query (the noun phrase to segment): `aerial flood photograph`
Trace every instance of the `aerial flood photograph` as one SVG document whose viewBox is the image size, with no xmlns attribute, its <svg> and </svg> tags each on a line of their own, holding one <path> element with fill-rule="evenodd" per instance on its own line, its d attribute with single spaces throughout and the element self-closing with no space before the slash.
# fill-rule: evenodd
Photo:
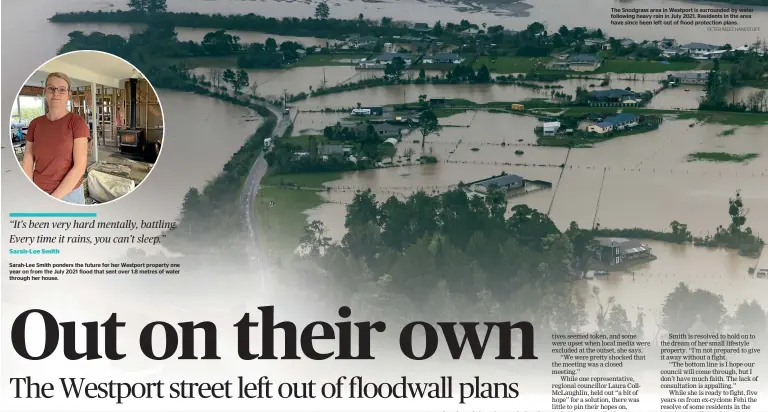
<svg viewBox="0 0 768 412">
<path fill-rule="evenodd" d="M 720 31 L 669 25 L 656 27 L 610 25 L 610 7 L 691 7 L 704 2 L 667 0 L 389 1 L 249 1 L 221 0 L 75 1 L 30 0 L 3 5 L 10 31 L 35 43 L 35 47 L 8 46 L 16 62 L 2 76 L 20 84 L 28 71 L 55 55 L 80 50 L 99 50 L 120 56 L 138 67 L 156 89 L 166 119 L 165 158 L 135 197 L 103 212 L 106 217 L 123 213 L 178 221 L 178 227 L 164 238 L 162 251 L 132 251 L 154 259 L 184 259 L 191 271 L 213 260 L 261 276 L 253 287 L 302 288 L 306 294 L 401 319 L 450 313 L 526 313 L 543 330 L 638 332 L 652 339 L 661 330 L 766 330 L 768 269 L 764 238 L 768 228 L 768 3 L 745 0 L 753 10 L 748 25 L 758 30 Z M 14 101 L 11 123 L 20 125 L 41 114 L 39 101 Z M 152 196 L 163 198 L 150 208 L 142 206 Z"/>
</svg>

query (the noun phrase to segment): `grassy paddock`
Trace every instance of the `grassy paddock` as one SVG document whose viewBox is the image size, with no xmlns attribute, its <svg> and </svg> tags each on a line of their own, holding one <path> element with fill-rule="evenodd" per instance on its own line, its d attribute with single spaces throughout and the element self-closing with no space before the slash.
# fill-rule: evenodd
<svg viewBox="0 0 768 412">
<path fill-rule="evenodd" d="M 698 161 L 721 162 L 727 162 L 740 163 L 755 159 L 760 155 L 757 153 L 735 154 L 723 152 L 696 152 L 688 155 L 688 161 Z"/>
<path fill-rule="evenodd" d="M 553 59 L 550 57 L 535 58 L 531 57 L 505 56 L 497 57 L 494 63 L 489 56 L 480 56 L 473 64 L 473 68 L 477 70 L 485 64 L 491 72 L 500 74 L 521 73 L 527 73 L 533 70 L 540 64 L 545 64 Z"/>
<path fill-rule="evenodd" d="M 305 190 L 277 187 L 263 187 L 259 192 L 253 206 L 254 212 L 269 249 L 281 256 L 291 256 L 299 245 L 307 222 L 306 211 L 322 205 L 325 201 L 318 190 Z M 310 173 L 306 174 L 274 175 L 264 177 L 260 183 L 267 186 L 290 182 L 304 188 L 320 188 L 324 183 L 337 180 L 341 177 L 341 173 Z"/>
<path fill-rule="evenodd" d="M 700 64 L 696 62 L 671 62 L 668 64 L 662 64 L 661 62 L 649 61 L 623 60 L 615 59 L 617 60 L 605 60 L 595 73 L 608 73 L 631 74 L 635 73 L 639 74 L 662 73 L 668 71 L 680 71 L 695 70 Z"/>
<path fill-rule="evenodd" d="M 301 59 L 288 67 L 308 67 L 331 66 L 352 66 L 356 64 L 355 61 L 368 56 L 365 54 L 311 54 Z"/>
<path fill-rule="evenodd" d="M 288 184 L 306 188 L 322 188 L 324 183 L 338 180 L 342 177 L 340 172 L 331 172 L 327 173 L 307 173 L 285 174 L 267 175 L 261 180 L 261 184 L 267 186 L 275 186 L 283 184 Z"/>
</svg>

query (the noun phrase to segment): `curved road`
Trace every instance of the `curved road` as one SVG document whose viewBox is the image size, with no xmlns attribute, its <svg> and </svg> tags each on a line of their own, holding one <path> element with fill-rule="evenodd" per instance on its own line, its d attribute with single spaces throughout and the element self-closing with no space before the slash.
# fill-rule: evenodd
<svg viewBox="0 0 768 412">
<path fill-rule="evenodd" d="M 251 241 L 248 247 L 248 254 L 251 260 L 251 267 L 257 271 L 261 276 L 261 285 L 263 290 L 266 281 L 265 277 L 266 273 L 263 266 L 264 256 L 255 226 L 256 220 L 254 216 L 253 206 L 258 192 L 261 187 L 260 181 L 267 172 L 267 163 L 264 157 L 263 150 L 251 168 L 240 196 L 240 205 L 247 227 Z M 276 116 L 277 122 L 270 136 L 277 136 L 281 137 L 285 132 L 292 122 L 290 116 L 285 116 L 279 107 L 269 104 L 263 104 Z"/>
</svg>

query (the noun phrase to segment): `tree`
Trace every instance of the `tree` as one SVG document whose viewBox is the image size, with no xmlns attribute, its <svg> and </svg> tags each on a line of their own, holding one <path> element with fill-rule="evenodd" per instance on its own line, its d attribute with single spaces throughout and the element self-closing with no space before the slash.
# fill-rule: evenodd
<svg viewBox="0 0 768 412">
<path fill-rule="evenodd" d="M 305 232 L 301 240 L 300 248 L 311 256 L 318 256 L 326 250 L 331 244 L 331 238 L 326 235 L 327 231 L 323 223 L 319 220 L 315 220 L 305 227 Z"/>
<path fill-rule="evenodd" d="M 399 57 L 394 57 L 390 63 L 386 65 L 384 72 L 385 76 L 393 78 L 397 80 L 401 77 L 404 70 L 406 66 L 403 58 L 398 56 Z"/>
<path fill-rule="evenodd" d="M 330 15 L 330 9 L 328 5 L 325 1 L 323 1 L 316 6 L 315 13 L 315 18 L 320 19 L 328 19 Z"/>
<path fill-rule="evenodd" d="M 692 238 L 692 235 L 690 231 L 688 231 L 688 226 L 677 221 L 674 221 L 669 224 L 675 241 L 679 243 L 689 242 Z"/>
<path fill-rule="evenodd" d="M 148 1 L 146 0 L 129 0 L 128 5 L 128 6 L 132 11 L 141 12 L 146 12 L 147 10 L 147 5 Z"/>
<path fill-rule="evenodd" d="M 146 6 L 146 11 L 150 13 L 158 13 L 167 11 L 167 7 L 166 0 L 145 0 Z"/>
<path fill-rule="evenodd" d="M 726 95 L 728 90 L 727 77 L 724 76 L 720 68 L 720 60 L 715 58 L 712 69 L 711 69 L 708 74 L 705 87 L 705 95 L 701 100 L 699 108 L 702 109 L 715 109 L 724 107 L 726 104 Z"/>
<path fill-rule="evenodd" d="M 211 68 L 209 72 L 209 78 L 212 86 L 216 88 L 220 87 L 222 79 L 222 72 L 220 69 L 216 68 Z"/>
<path fill-rule="evenodd" d="M 274 53 L 278 50 L 278 46 L 277 42 L 274 38 L 270 37 L 268 38 L 267 38 L 264 44 L 264 48 L 267 53 Z"/>
<path fill-rule="evenodd" d="M 251 98 L 255 98 L 254 99 L 258 97 L 257 90 L 258 92 L 258 83 L 254 82 L 250 84 Z"/>
<path fill-rule="evenodd" d="M 369 188 L 368 190 L 356 193 L 353 202 L 346 207 L 347 213 L 345 223 L 345 228 L 349 229 L 354 226 L 370 223 L 378 224 L 379 220 L 379 213 L 375 196 Z"/>
<path fill-rule="evenodd" d="M 734 198 L 729 199 L 729 214 L 731 218 L 731 223 L 729 226 L 729 230 L 731 234 L 739 234 L 742 232 L 742 228 L 746 222 L 746 216 L 749 211 L 745 209 L 739 190 Z"/>
<path fill-rule="evenodd" d="M 248 87 L 249 83 L 249 78 L 248 74 L 244 69 L 239 69 L 236 74 L 233 83 L 233 89 L 236 96 L 244 88 Z"/>
<path fill-rule="evenodd" d="M 743 333 L 753 333 L 759 335 L 763 335 L 768 328 L 768 317 L 759 304 L 755 301 L 748 303 L 745 301 L 739 305 L 733 318 L 734 325 Z"/>
<path fill-rule="evenodd" d="M 680 283 L 666 298 L 662 308 L 662 325 L 669 333 L 686 333 L 692 330 L 697 325 L 703 332 L 719 332 L 722 327 L 726 310 L 723 304 L 723 297 L 702 289 L 692 290 L 684 283 Z"/>
<path fill-rule="evenodd" d="M 425 142 L 428 136 L 438 133 L 441 128 L 439 124 L 438 119 L 434 112 L 431 110 L 427 110 L 422 112 L 419 120 L 419 130 L 422 136 L 421 147 L 422 145 L 422 155 L 425 147 Z"/>
<path fill-rule="evenodd" d="M 234 88 L 235 78 L 236 80 L 236 75 L 234 71 L 230 69 L 226 69 L 223 73 L 221 78 L 224 83 L 232 85 Z"/>
<path fill-rule="evenodd" d="M 491 77 L 490 72 L 488 68 L 484 63 L 478 71 L 475 77 L 475 81 L 478 83 L 490 83 L 491 81 Z"/>
</svg>

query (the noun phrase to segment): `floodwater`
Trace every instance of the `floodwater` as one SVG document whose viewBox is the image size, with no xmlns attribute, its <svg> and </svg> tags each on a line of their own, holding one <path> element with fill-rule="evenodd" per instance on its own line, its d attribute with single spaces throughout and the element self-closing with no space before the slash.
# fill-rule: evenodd
<svg viewBox="0 0 768 412">
<path fill-rule="evenodd" d="M 250 85 L 256 85 L 256 93 L 260 96 L 272 99 L 281 98 L 284 92 L 290 94 L 309 93 L 311 89 L 321 88 L 324 84 L 329 87 L 354 81 L 361 75 L 353 66 L 334 66 L 332 67 L 298 67 L 287 70 L 245 70 L 248 74 Z M 203 75 L 210 80 L 212 71 L 221 69 L 197 68 L 192 71 L 198 75 Z M 248 92 L 252 93 L 250 86 Z"/>
<path fill-rule="evenodd" d="M 474 8 L 460 7 L 434 1 L 404 0 L 387 0 L 372 2 L 357 0 L 349 0 L 341 6 L 331 5 L 331 16 L 339 18 L 356 18 L 361 14 L 370 19 L 389 17 L 399 20 L 428 22 L 431 26 L 435 21 L 456 22 L 467 19 L 476 24 L 501 25 L 507 28 L 519 30 L 536 21 L 545 22 L 551 32 L 563 25 L 571 27 L 577 25 L 601 29 L 609 35 L 618 38 L 628 37 L 638 41 L 674 38 L 681 42 L 697 42 L 739 45 L 751 43 L 768 29 L 768 7 L 757 7 L 749 19 L 740 20 L 739 30 L 723 31 L 710 30 L 706 27 L 658 26 L 617 26 L 610 23 L 611 7 L 678 7 L 682 8 L 696 6 L 694 2 L 667 0 L 637 0 L 633 1 L 591 0 L 565 2 L 561 0 L 530 0 L 523 2 L 494 3 L 494 8 L 483 7 L 483 2 L 477 2 Z M 241 14 L 254 13 L 272 17 L 311 17 L 317 2 L 290 2 L 279 0 L 247 1 L 236 0 L 168 0 L 168 9 L 172 11 L 231 14 Z M 62 3 L 52 8 L 47 0 L 20 3 L 27 7 L 39 2 L 38 10 L 50 11 L 127 9 L 124 5 L 92 0 Z M 191 38 L 201 37 L 190 32 Z M 250 36 L 240 35 L 244 40 Z M 579 16 L 575 22 L 573 16 Z"/>
<path fill-rule="evenodd" d="M 637 92 L 652 91 L 662 88 L 658 80 L 623 80 L 616 74 L 611 74 L 612 78 L 609 85 L 601 86 L 601 79 L 571 79 L 554 83 L 530 82 L 543 87 L 539 89 L 515 85 L 486 84 L 458 85 L 423 84 L 396 85 L 374 88 L 370 88 L 313 97 L 294 103 L 298 107 L 310 110 L 318 110 L 326 107 L 337 108 L 349 108 L 362 101 L 369 105 L 385 105 L 417 101 L 420 95 L 425 94 L 430 97 L 458 98 L 465 99 L 478 103 L 523 101 L 530 99 L 550 99 L 555 91 L 575 96 L 577 87 L 584 88 L 589 91 L 613 88 L 624 89 L 629 88 Z M 656 109 L 674 109 L 691 110 L 698 107 L 699 99 L 704 94 L 701 86 L 686 86 L 665 90 L 653 98 L 648 107 Z M 750 94 L 760 90 L 752 87 L 745 87 L 734 90 L 728 100 L 740 101 L 745 100 Z M 545 88 L 558 85 L 562 88 Z M 328 68 L 327 73 L 332 71 L 336 68 Z"/>
<path fill-rule="evenodd" d="M 374 19 L 389 17 L 399 20 L 428 22 L 431 26 L 435 21 L 456 22 L 466 19 L 479 25 L 485 22 L 488 26 L 501 25 L 507 28 L 519 30 L 536 21 L 546 23 L 551 32 L 563 25 L 570 27 L 577 25 L 601 29 L 609 35 L 618 38 L 627 37 L 639 40 L 657 40 L 666 37 L 675 38 L 682 42 L 702 42 L 716 44 L 727 43 L 739 45 L 752 42 L 768 29 L 768 8 L 754 8 L 751 19 L 740 20 L 741 27 L 756 27 L 759 31 L 710 31 L 706 27 L 656 26 L 615 26 L 610 23 L 611 7 L 632 7 L 651 8 L 676 7 L 683 8 L 697 6 L 694 2 L 667 0 L 640 0 L 630 1 L 596 0 L 565 1 L 559 0 L 528 0 L 524 2 L 491 2 L 496 6 L 492 9 L 483 6 L 483 1 L 475 2 L 476 7 L 459 7 L 441 2 L 412 0 L 384 0 L 372 2 L 359 0 L 352 0 L 330 5 L 332 18 L 356 18 L 362 13 L 365 18 Z M 227 14 L 236 13 L 254 13 L 274 17 L 292 16 L 299 17 L 312 17 L 318 0 L 307 2 L 291 2 L 279 0 L 247 1 L 237 0 L 168 0 L 168 10 Z"/>
<path fill-rule="evenodd" d="M 504 172 L 520 175 L 527 179 L 553 182 L 553 188 L 509 199 L 509 205 L 526 204 L 549 215 L 562 231 L 573 221 L 584 227 L 627 228 L 636 227 L 666 231 L 673 220 L 688 224 L 692 233 L 699 236 L 714 232 L 717 226 L 729 224 L 728 199 L 740 189 L 749 212 L 746 224 L 757 233 L 768 233 L 768 142 L 764 138 L 768 127 L 737 127 L 700 123 L 691 128 L 688 120 L 666 120 L 658 130 L 644 134 L 619 138 L 585 149 L 550 148 L 529 146 L 537 140 L 532 131 L 537 122 L 531 117 L 468 111 L 440 121 L 446 126 L 438 136 L 429 136 L 424 150 L 438 157 L 440 163 L 432 165 L 409 165 L 402 155 L 409 149 L 421 154 L 420 133 L 407 134 L 398 146 L 397 167 L 347 173 L 340 180 L 326 183 L 332 190 L 322 194 L 329 202 L 307 212 L 307 220 L 321 220 L 329 230 L 329 236 L 338 239 L 343 236 L 345 208 L 352 200 L 356 191 L 371 188 L 381 202 L 392 195 L 403 199 L 416 190 L 437 193 L 452 189 L 461 181 L 468 182 Z M 591 297 L 593 285 L 600 288 L 603 302 L 612 295 L 627 309 L 633 321 L 638 310 L 655 319 L 665 296 L 681 282 L 687 282 L 693 288 L 702 288 L 724 294 L 726 307 L 731 309 L 743 300 L 760 299 L 759 285 L 766 281 L 748 276 L 747 269 L 756 264 L 754 259 L 741 257 L 732 251 L 650 242 L 658 259 L 634 268 L 635 278 L 628 274 L 611 274 L 608 278 L 584 281 L 578 285 L 579 293 L 587 298 L 587 309 L 592 314 L 597 308 L 597 300 Z M 688 162 L 688 154 L 698 151 L 720 151 L 734 153 L 760 153 L 761 157 L 744 164 Z M 333 122 L 332 115 L 313 114 L 312 122 Z M 724 130 L 735 129 L 732 135 L 721 135 Z"/>
<path fill-rule="evenodd" d="M 467 111 L 440 121 L 445 126 L 438 136 L 429 136 L 424 151 L 438 157 L 440 164 L 407 166 L 406 159 L 398 158 L 404 166 L 344 174 L 342 180 L 327 185 L 342 189 L 329 192 L 329 200 L 341 204 L 351 201 L 355 190 L 368 188 L 405 195 L 419 189 L 445 191 L 462 181 L 467 182 L 506 172 L 518 174 L 529 180 L 545 180 L 553 183 L 557 188 L 510 199 L 510 204 L 527 203 L 546 213 L 551 208 L 551 217 L 563 230 L 573 220 L 583 227 L 592 227 L 594 222 L 609 228 L 639 227 L 664 231 L 672 220 L 678 220 L 689 225 L 689 229 L 696 235 L 711 233 L 719 225 L 728 223 L 728 199 L 739 189 L 749 210 L 748 223 L 756 232 L 768 233 L 768 192 L 764 189 L 768 180 L 768 142 L 764 137 L 768 127 L 738 127 L 713 124 L 697 124 L 690 128 L 691 120 L 667 119 L 658 130 L 638 135 L 622 137 L 597 144 L 593 148 L 571 149 L 531 146 L 537 141 L 532 129 L 538 124 L 534 117 L 484 112 Z M 688 155 L 696 152 L 760 153 L 760 157 L 745 163 L 689 162 Z M 398 147 L 398 157 L 410 149 L 418 155 L 421 151 L 421 136 L 417 131 L 404 136 Z M 340 218 L 333 213 L 323 214 L 322 208 L 309 214 L 328 223 L 332 234 L 339 235 L 343 225 L 335 225 Z M 312 121 L 325 125 L 335 122 L 333 115 L 313 114 Z M 733 134 L 721 135 L 725 130 L 733 130 Z"/>
<path fill-rule="evenodd" d="M 282 97 L 283 93 L 294 95 L 301 93 L 308 93 L 323 87 L 330 87 L 353 83 L 365 80 L 380 78 L 384 75 L 383 70 L 357 70 L 353 65 L 341 65 L 337 66 L 296 67 L 285 70 L 257 69 L 246 70 L 249 77 L 250 85 L 256 85 L 256 93 L 260 96 L 271 99 Z M 191 71 L 197 75 L 201 75 L 208 79 L 212 79 L 212 72 L 224 70 L 226 68 L 208 68 L 198 67 Z M 409 70 L 403 75 L 405 79 L 415 79 L 418 75 L 417 70 Z M 312 107 L 310 103 L 302 101 L 295 104 L 303 108 Z M 438 71 L 424 71 L 427 76 L 440 75 Z M 315 109 L 322 109 L 333 105 L 324 106 L 315 106 Z M 329 99 L 339 94 L 328 95 Z M 253 92 L 249 86 L 249 92 Z M 237 68 L 231 67 L 234 71 Z"/>
</svg>

